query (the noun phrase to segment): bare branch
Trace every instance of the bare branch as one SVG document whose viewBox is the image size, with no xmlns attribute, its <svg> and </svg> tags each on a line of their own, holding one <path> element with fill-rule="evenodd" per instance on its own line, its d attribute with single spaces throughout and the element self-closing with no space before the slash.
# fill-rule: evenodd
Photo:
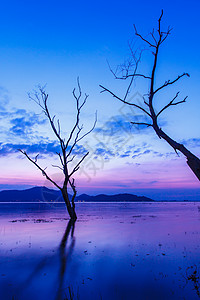
<svg viewBox="0 0 200 300">
<path fill-rule="evenodd" d="M 144 104 L 148 106 L 149 108 L 149 103 L 147 102 L 146 101 L 143 95 L 144 103 Z"/>
<path fill-rule="evenodd" d="M 41 96 L 39 92 L 38 94 L 38 91 L 34 90 L 33 93 L 28 93 L 28 95 L 29 99 L 33 101 L 42 108 L 42 110 L 45 114 L 45 109 L 43 105 L 41 103 L 41 99 L 40 95 Z M 46 85 L 42 87 L 39 85 L 38 88 L 40 92 L 40 90 L 44 90 L 46 86 Z"/>
<path fill-rule="evenodd" d="M 148 127 L 152 127 L 153 125 L 148 123 L 140 122 L 130 122 L 131 124 L 136 125 L 146 125 Z"/>
<path fill-rule="evenodd" d="M 175 105 L 173 106 L 183 103 L 185 103 L 187 98 L 189 97 L 187 96 L 182 100 L 174 103 L 174 100 L 178 97 L 179 93 L 178 91 L 176 95 L 165 107 L 164 107 L 161 109 L 157 115 L 157 117 L 166 109 L 169 107 Z"/>
<path fill-rule="evenodd" d="M 70 156 L 73 150 L 77 143 L 78 138 L 80 133 L 83 128 L 82 127 L 78 127 L 77 126 L 78 130 L 76 134 L 76 136 L 72 145 L 70 148 L 70 149 L 67 155 L 66 154 L 66 159 Z"/>
<path fill-rule="evenodd" d="M 152 79 L 150 78 L 152 77 L 148 76 L 142 74 L 137 73 L 133 74 L 129 74 L 125 76 L 121 77 L 116 77 L 116 79 L 126 80 L 127 78 L 134 77 L 142 77 L 146 79 Z"/>
<path fill-rule="evenodd" d="M 139 62 L 140 62 L 141 56 L 142 53 L 140 53 L 139 57 L 137 60 L 134 56 L 135 62 L 135 67 L 133 75 L 131 78 L 130 82 L 127 89 L 123 100 L 125 101 L 130 91 L 134 78 L 134 74 L 136 74 Z"/>
<path fill-rule="evenodd" d="M 29 96 L 29 98 L 32 100 L 42 108 L 42 109 L 49 121 L 52 129 L 54 133 L 60 142 L 61 148 L 63 148 L 64 142 L 60 135 L 60 125 L 58 120 L 58 131 L 56 128 L 54 123 L 55 115 L 52 117 L 51 117 L 47 104 L 48 98 L 48 94 L 45 92 L 44 87 L 39 86 L 38 88 L 39 90 L 39 94 L 36 90 L 34 93 L 34 95 L 33 97 L 30 93 Z M 41 103 L 42 101 L 42 105 Z"/>
<path fill-rule="evenodd" d="M 56 128 L 54 124 L 54 120 L 55 116 L 52 118 L 51 118 L 47 105 L 48 94 L 46 94 L 43 90 L 44 101 L 46 114 L 49 120 L 49 121 L 54 133 L 60 142 L 61 148 L 63 148 L 64 142 Z"/>
<path fill-rule="evenodd" d="M 35 161 L 36 163 L 39 155 L 38 153 L 35 157 Z"/>
<path fill-rule="evenodd" d="M 166 39 L 169 35 L 173 29 L 173 28 L 168 27 L 168 31 L 166 32 L 162 32 L 162 34 L 165 34 L 165 37 L 163 38 L 162 39 L 160 42 L 161 45 Z"/>
<path fill-rule="evenodd" d="M 58 126 L 58 133 L 60 137 L 61 132 L 60 123 L 59 119 L 57 120 Z"/>
<path fill-rule="evenodd" d="M 123 65 L 118 66 L 115 72 L 112 69 L 109 64 L 109 62 L 107 62 L 110 70 L 113 75 L 115 79 L 120 79 L 125 80 L 130 78 L 130 81 L 124 95 L 123 99 L 120 100 L 126 101 L 127 98 L 130 93 L 131 88 L 134 81 L 137 77 L 141 77 L 145 79 L 151 79 L 151 77 L 147 76 L 144 75 L 137 72 L 138 67 L 143 51 L 142 49 L 139 53 L 139 57 L 138 54 L 136 57 L 136 52 L 138 51 L 133 52 L 133 50 L 130 44 L 129 43 L 129 48 L 131 52 L 132 58 L 126 62 L 126 60 Z M 117 74 L 118 67 L 121 70 L 119 71 L 123 74 L 120 76 L 117 75 Z M 131 69 L 134 68 L 134 70 Z"/>
<path fill-rule="evenodd" d="M 74 181 L 75 183 L 75 179 L 73 177 L 71 182 L 71 180 L 69 180 L 69 182 L 71 187 L 73 191 L 73 194 L 71 202 L 72 200 L 72 204 L 73 208 L 75 208 L 75 204 L 74 201 L 77 193 L 75 185 Z"/>
<path fill-rule="evenodd" d="M 82 136 L 81 137 L 77 139 L 77 143 L 81 140 L 86 136 L 91 133 L 94 129 L 96 125 L 97 121 L 97 110 L 95 113 L 95 118 L 92 128 Z"/>
<path fill-rule="evenodd" d="M 113 75 L 115 78 L 116 79 L 118 79 L 116 75 L 117 71 L 117 68 L 115 72 L 114 72 L 109 63 L 107 59 L 106 61 L 107 63 L 110 71 Z"/>
<path fill-rule="evenodd" d="M 103 89 L 101 92 L 101 93 L 106 92 L 110 93 L 112 96 L 122 102 L 131 106 L 133 106 L 141 110 L 146 113 L 150 118 L 151 116 L 145 109 L 138 105 L 137 104 L 128 102 L 122 99 L 116 95 L 108 89 L 102 86 L 103 85 L 98 85 Z"/>
<path fill-rule="evenodd" d="M 83 128 L 84 127 L 80 127 L 78 131 L 77 132 L 76 136 L 74 140 L 74 142 L 71 147 L 66 157 L 67 159 L 70 156 L 73 150 L 77 143 L 93 131 L 96 125 L 97 121 L 97 111 L 95 114 L 95 118 L 94 123 L 91 129 L 84 134 L 80 137 L 79 136 L 80 133 Z"/>
<path fill-rule="evenodd" d="M 32 162 L 42 173 L 46 178 L 48 180 L 53 184 L 59 189 L 61 190 L 61 187 L 54 181 L 48 176 L 45 170 L 47 170 L 45 169 L 47 168 L 43 169 L 37 164 L 37 162 L 30 158 L 30 156 L 24 151 L 20 149 L 17 150 L 19 151 L 24 155 L 26 156 L 28 160 Z"/>
<path fill-rule="evenodd" d="M 80 166 L 80 165 L 88 155 L 89 153 L 88 151 L 77 164 L 72 171 L 69 176 L 69 178 L 77 171 L 79 170 Z"/>
<path fill-rule="evenodd" d="M 151 47 L 157 48 L 156 47 L 156 46 L 151 43 L 140 34 L 138 33 L 136 27 L 134 23 L 135 35 L 139 37 Z"/>
<path fill-rule="evenodd" d="M 81 88 L 80 85 L 79 78 L 77 78 L 77 82 L 79 93 L 77 96 L 75 93 L 75 88 L 73 91 L 73 95 L 76 100 L 76 107 L 77 111 L 76 120 L 75 124 L 71 131 L 67 141 L 65 145 L 65 150 L 68 147 L 71 140 L 72 139 L 76 129 L 78 128 L 78 136 L 81 130 L 79 127 L 80 115 L 81 110 L 84 105 L 85 104 L 88 97 L 89 96 L 85 94 L 85 97 L 81 105 L 80 106 L 80 101 L 82 94 Z M 77 135 L 76 138 L 78 138 Z"/>
<path fill-rule="evenodd" d="M 62 157 L 60 153 L 56 152 L 57 156 L 58 155 L 62 166 L 64 166 L 64 163 Z"/>
<path fill-rule="evenodd" d="M 161 22 L 163 15 L 163 8 L 161 11 L 161 14 L 158 21 L 158 33 L 161 34 Z"/>
<path fill-rule="evenodd" d="M 76 220 L 77 218 L 75 211 L 75 206 L 74 201 L 76 194 L 76 190 L 74 182 L 74 179 L 70 180 L 70 176 L 77 171 L 80 167 L 80 165 L 89 153 L 88 152 L 83 156 L 70 173 L 68 169 L 68 163 L 72 162 L 76 156 L 76 154 L 69 158 L 69 157 L 77 143 L 90 133 L 94 128 L 96 124 L 97 120 L 97 114 L 95 114 L 95 120 L 93 125 L 91 129 L 81 136 L 81 132 L 83 129 L 83 125 L 80 125 L 80 114 L 81 110 L 85 104 L 88 97 L 86 93 L 82 101 L 82 93 L 79 78 L 77 78 L 77 92 L 75 87 L 72 92 L 74 98 L 76 103 L 76 116 L 75 123 L 71 131 L 70 130 L 66 143 L 64 138 L 61 137 L 61 128 L 59 118 L 56 122 L 56 116 L 51 116 L 48 106 L 48 95 L 46 92 L 44 87 L 38 86 L 38 91 L 33 91 L 35 92 L 29 95 L 29 99 L 33 100 L 42 110 L 45 114 L 56 137 L 59 141 L 61 150 L 60 152 L 56 152 L 59 158 L 61 165 L 54 164 L 51 166 L 61 170 L 64 174 L 64 180 L 61 188 L 55 181 L 50 178 L 45 170 L 47 168 L 41 168 L 37 162 L 38 156 L 37 154 L 34 160 L 24 151 L 20 149 L 18 150 L 41 171 L 43 176 L 59 189 L 62 191 L 63 198 L 66 204 L 67 208 L 69 214 L 71 219 Z M 68 186 L 70 185 L 74 193 L 71 202 L 68 194 Z M 67 147 L 72 144 L 72 147 Z"/>
<path fill-rule="evenodd" d="M 68 159 L 67 164 L 73 161 L 76 156 L 77 155 L 73 155 L 73 156 L 69 161 Z"/>
<path fill-rule="evenodd" d="M 124 97 L 123 100 L 125 101 L 128 95 L 129 95 L 130 89 L 132 85 L 134 78 L 134 76 L 132 76 L 129 84 Z"/>
<path fill-rule="evenodd" d="M 134 24 L 135 31 L 135 35 L 141 39 L 152 48 L 154 48 L 152 52 L 154 56 L 151 73 L 150 81 L 150 85 L 148 93 L 148 101 L 144 98 L 144 104 L 148 106 L 148 112 L 140 106 L 126 101 L 127 94 L 129 93 L 130 87 L 133 81 L 133 77 L 137 77 L 138 75 L 135 69 L 132 75 L 130 71 L 133 65 L 131 65 L 131 61 L 126 64 L 122 65 L 122 76 L 117 76 L 117 74 L 112 72 L 114 74 L 115 78 L 125 80 L 130 77 L 131 81 L 128 86 L 126 94 L 124 100 L 108 89 L 100 85 L 102 89 L 101 93 L 107 92 L 115 98 L 124 103 L 138 108 L 150 116 L 152 120 L 152 124 L 143 122 L 131 122 L 132 124 L 150 126 L 152 127 L 157 135 L 160 139 L 164 139 L 175 151 L 175 152 L 180 151 L 187 159 L 187 163 L 188 165 L 199 180 L 200 180 L 200 159 L 187 149 L 183 144 L 179 143 L 174 140 L 169 136 L 159 127 L 158 120 L 158 116 L 166 109 L 171 106 L 175 106 L 182 103 L 186 102 L 187 97 L 180 101 L 175 101 L 180 93 L 177 93 L 173 99 L 158 112 L 158 114 L 155 113 L 154 102 L 153 104 L 155 94 L 166 87 L 175 83 L 180 79 L 185 76 L 189 77 L 189 73 L 184 73 L 173 80 L 169 80 L 165 82 L 161 87 L 155 88 L 155 75 L 157 70 L 158 56 L 160 48 L 162 44 L 170 34 L 172 30 L 169 26 L 166 31 L 161 30 L 161 22 L 163 15 L 163 9 L 158 20 L 158 26 L 156 36 L 154 33 L 154 29 L 150 34 L 152 39 L 152 43 L 137 32 L 136 26 Z M 131 53 L 134 59 L 136 54 L 131 49 Z M 142 76 L 145 78 L 148 76 Z M 123 73 L 125 70 L 125 74 Z"/>
<path fill-rule="evenodd" d="M 150 34 L 152 37 L 156 45 L 157 45 L 157 41 L 154 35 L 154 28 L 153 30 Z"/>
<path fill-rule="evenodd" d="M 113 75 L 115 79 L 120 80 L 125 80 L 131 77 L 141 77 L 147 79 L 151 79 L 151 77 L 143 74 L 137 73 L 136 72 L 137 69 L 135 69 L 133 74 L 130 74 L 130 62 L 128 67 L 124 67 L 122 70 L 122 65 L 118 66 L 115 72 L 113 70 L 110 65 L 108 61 L 107 62 L 108 66 L 110 71 Z M 135 65 L 138 64 L 141 58 L 142 51 L 141 51 L 139 59 L 136 59 L 136 54 L 134 53 L 133 52 L 130 45 L 129 46 L 130 50 L 132 54 L 132 56 L 135 62 Z M 121 68 L 121 74 L 125 68 L 126 74 L 124 75 L 122 74 L 122 76 L 117 76 L 117 72 L 118 68 Z M 123 67 L 125 65 L 124 63 Z"/>
<path fill-rule="evenodd" d="M 63 171 L 63 168 L 59 167 L 61 166 L 56 165 L 52 165 L 52 167 L 58 168 Z"/>
<path fill-rule="evenodd" d="M 190 77 L 191 76 L 187 73 L 183 73 L 183 74 L 178 76 L 175 80 L 171 81 L 170 80 L 166 81 L 163 85 L 155 90 L 154 93 L 155 94 L 160 90 L 168 86 L 169 85 L 171 85 L 178 81 L 178 80 L 184 76 L 186 76 Z"/>
</svg>

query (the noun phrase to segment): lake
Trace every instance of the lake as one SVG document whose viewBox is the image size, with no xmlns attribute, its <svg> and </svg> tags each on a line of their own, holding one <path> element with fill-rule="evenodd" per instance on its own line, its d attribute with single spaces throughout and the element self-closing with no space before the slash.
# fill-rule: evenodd
<svg viewBox="0 0 200 300">
<path fill-rule="evenodd" d="M 50 300 L 85 299 L 119 300 L 126 299 L 142 300 L 169 299 L 200 299 L 200 204 L 187 202 L 173 203 L 160 202 L 160 203 L 76 203 L 78 219 L 75 224 L 68 223 L 68 218 L 64 204 L 30 203 L 0 203 L 0 300 L 35 300 L 46 299 Z"/>
</svg>

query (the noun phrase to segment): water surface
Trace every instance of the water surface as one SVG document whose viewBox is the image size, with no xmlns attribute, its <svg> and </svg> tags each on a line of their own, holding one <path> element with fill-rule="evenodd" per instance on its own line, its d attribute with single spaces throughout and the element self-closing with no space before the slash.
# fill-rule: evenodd
<svg viewBox="0 0 200 300">
<path fill-rule="evenodd" d="M 0 203 L 0 299 L 6 300 L 11 299 L 20 300 L 31 299 L 70 299 L 70 293 L 75 295 L 71 299 L 110 299 L 133 299 L 140 300 L 149 299 L 199 299 L 200 253 L 200 229 L 200 204 L 196 203 L 77 203 L 77 209 L 78 219 L 74 226 L 68 223 L 67 215 L 64 204 L 22 204 L 18 203 L 8 204 Z"/>
</svg>

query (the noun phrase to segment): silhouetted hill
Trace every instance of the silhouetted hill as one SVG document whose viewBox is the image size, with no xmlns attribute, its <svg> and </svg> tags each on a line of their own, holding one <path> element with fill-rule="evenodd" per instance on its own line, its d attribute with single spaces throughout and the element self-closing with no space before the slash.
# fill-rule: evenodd
<svg viewBox="0 0 200 300">
<path fill-rule="evenodd" d="M 1 191 L 0 194 L 0 202 L 38 202 L 45 201 L 49 202 L 52 201 L 63 202 L 62 196 L 60 191 L 55 190 L 46 188 L 47 187 L 35 187 L 30 189 L 22 190 L 9 190 Z"/>
<path fill-rule="evenodd" d="M 0 202 L 63 202 L 63 199 L 60 191 L 55 190 L 46 188 L 47 187 L 35 187 L 30 189 L 22 190 L 9 190 L 1 191 L 0 194 Z M 132 194 L 128 194 L 124 193 L 126 194 L 108 195 L 102 194 L 94 196 L 90 196 L 86 194 L 82 194 L 82 195 L 76 197 L 76 202 L 80 201 L 91 202 L 122 202 L 127 201 L 125 202 L 155 201 L 151 199 L 143 196 L 137 196 Z M 71 194 L 70 197 L 71 199 Z"/>
<path fill-rule="evenodd" d="M 155 201 L 147 197 L 143 196 L 138 196 L 131 194 L 124 193 L 124 194 L 109 195 L 101 194 L 94 196 L 90 196 L 86 194 L 83 194 L 77 197 L 77 201 L 96 202 L 124 202 L 124 201 L 128 202 L 153 201 Z"/>
</svg>

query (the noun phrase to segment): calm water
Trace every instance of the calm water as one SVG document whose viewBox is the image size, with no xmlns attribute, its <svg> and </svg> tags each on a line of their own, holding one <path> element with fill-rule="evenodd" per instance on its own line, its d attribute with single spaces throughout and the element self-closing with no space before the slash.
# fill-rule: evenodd
<svg viewBox="0 0 200 300">
<path fill-rule="evenodd" d="M 61 299 L 101 299 L 105 300 L 120 299 L 151 300 L 160 299 L 199 299 L 200 288 L 199 284 L 200 268 L 200 204 L 196 203 L 95 203 L 77 203 L 78 220 L 74 228 L 68 224 L 67 215 L 63 204 L 52 205 L 42 204 L 0 204 L 0 299 L 30 300 L 34 299 L 56 300 Z M 70 298 L 70 292 L 75 295 Z"/>
</svg>

